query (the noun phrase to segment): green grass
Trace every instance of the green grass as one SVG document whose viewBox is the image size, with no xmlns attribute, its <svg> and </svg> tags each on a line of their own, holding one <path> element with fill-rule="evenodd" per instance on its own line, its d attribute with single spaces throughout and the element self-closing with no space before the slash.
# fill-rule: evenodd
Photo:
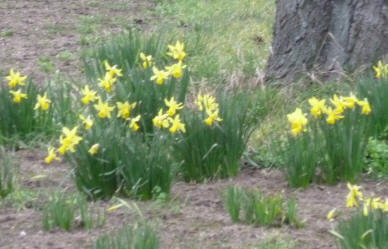
<svg viewBox="0 0 388 249">
<path fill-rule="evenodd" d="M 206 82 L 221 84 L 232 77 L 238 77 L 245 78 L 254 77 L 257 70 L 263 70 L 265 66 L 272 34 L 272 23 L 274 19 L 275 6 L 274 1 L 258 0 L 244 0 L 240 1 L 226 0 L 216 0 L 212 1 L 200 0 L 163 0 L 157 2 L 156 12 L 170 20 L 165 26 L 159 25 L 156 29 L 164 30 L 169 33 L 175 34 L 188 44 L 187 48 L 188 56 L 188 64 L 193 67 L 193 73 L 197 82 L 205 79 Z"/>
</svg>

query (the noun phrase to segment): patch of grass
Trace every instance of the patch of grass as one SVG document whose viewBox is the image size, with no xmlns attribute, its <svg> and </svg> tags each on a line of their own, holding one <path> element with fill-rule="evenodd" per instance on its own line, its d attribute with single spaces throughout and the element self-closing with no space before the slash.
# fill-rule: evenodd
<svg viewBox="0 0 388 249">
<path fill-rule="evenodd" d="M 39 65 L 39 67 L 41 71 L 46 73 L 50 73 L 54 72 L 56 68 L 55 67 L 53 63 L 51 61 L 50 57 L 46 56 L 41 56 L 39 57 L 38 57 L 37 61 Z"/>
<path fill-rule="evenodd" d="M 15 166 L 8 153 L 3 147 L 0 147 L 0 198 L 2 199 L 8 196 L 8 195 L 14 191 L 15 183 L 15 172 L 16 174 Z"/>
<path fill-rule="evenodd" d="M 307 248 L 305 247 L 300 247 L 303 245 L 297 241 L 282 235 L 277 234 L 273 234 L 264 239 L 264 241 L 260 243 L 252 249 L 288 249 Z"/>
<path fill-rule="evenodd" d="M 14 31 L 9 29 L 3 29 L 5 30 L 1 30 L 0 33 L 0 37 L 12 37 L 14 35 Z"/>
<path fill-rule="evenodd" d="M 266 62 L 269 47 L 271 43 L 272 29 L 272 23 L 274 19 L 275 6 L 274 1 L 259 0 L 246 0 L 240 1 L 226 0 L 216 0 L 212 1 L 200 0 L 166 0 L 158 1 L 156 8 L 156 12 L 165 17 L 170 18 L 167 28 L 159 24 L 159 28 L 167 30 L 171 33 L 174 33 L 188 44 L 187 50 L 189 58 L 187 63 L 193 67 L 193 74 L 198 82 L 204 77 L 208 83 L 221 84 L 232 75 L 244 75 L 244 77 L 253 77 L 257 70 L 263 70 Z"/>
<path fill-rule="evenodd" d="M 93 249 L 159 249 L 159 237 L 149 224 L 136 224 L 133 226 L 127 225 L 117 231 L 113 233 L 100 236 L 94 244 Z"/>
<path fill-rule="evenodd" d="M 56 59 L 57 58 L 63 61 L 69 61 L 74 57 L 73 52 L 72 54 L 69 50 L 65 50 L 61 52 L 56 55 Z"/>
</svg>

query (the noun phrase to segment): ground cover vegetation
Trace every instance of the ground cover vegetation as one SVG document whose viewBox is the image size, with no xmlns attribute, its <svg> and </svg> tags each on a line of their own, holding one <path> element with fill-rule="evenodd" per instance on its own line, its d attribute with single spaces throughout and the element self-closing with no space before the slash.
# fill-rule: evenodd
<svg viewBox="0 0 388 249">
<path fill-rule="evenodd" d="M 244 0 L 226 5 L 219 1 L 157 1 L 153 11 L 167 20 L 166 24 L 155 25 L 153 35 L 130 29 L 82 51 L 82 75 L 76 84 L 57 71 L 44 83 L 38 84 L 21 70 L 11 67 L 0 81 L 0 198 L 6 208 L 20 205 L 25 208 L 29 202 L 39 213 L 41 229 L 53 232 L 59 229 L 64 231 L 104 229 L 111 213 L 126 209 L 137 214 L 133 224 L 125 224 L 116 231 L 105 233 L 87 245 L 93 248 L 159 248 L 162 239 L 155 223 L 144 222 L 143 210 L 135 203 L 153 203 L 158 207 L 167 206 L 177 213 L 182 212 L 171 194 L 172 186 L 185 182 L 198 186 L 223 179 L 235 179 L 246 167 L 263 168 L 271 165 L 272 170 L 282 172 L 287 182 L 286 193 L 281 189 L 268 193 L 257 188 L 223 185 L 216 202 L 223 204 L 222 214 L 241 227 L 276 229 L 305 229 L 304 206 L 289 191 L 306 191 L 317 184 L 323 186 L 346 183 L 349 192 L 345 199 L 345 211 L 339 212 L 340 207 L 333 206 L 326 218 L 335 224 L 330 231 L 332 240 L 340 249 L 361 248 L 375 248 L 382 249 L 387 247 L 387 201 L 384 197 L 366 196 L 356 184 L 369 175 L 381 182 L 387 177 L 387 125 L 388 64 L 378 60 L 365 77 L 359 79 L 309 86 L 304 82 L 295 83 L 292 87 L 273 88 L 259 84 L 271 38 L 270 34 L 274 8 L 274 2 Z M 70 187 L 48 193 L 31 193 L 21 187 L 23 179 L 14 154 L 28 146 L 44 150 L 46 155 L 39 153 L 40 160 L 46 168 L 65 164 L 67 179 L 71 181 Z M 285 240 L 269 240 L 252 248 L 297 248 L 297 242 Z M 32 184 L 51 177 L 42 173 L 27 180 Z M 92 27 L 98 18 L 80 20 Z M 62 52 L 59 58 L 66 60 L 72 54 Z M 93 28 L 83 28 L 78 32 L 93 33 Z M 45 63 L 46 71 L 55 72 Z"/>
</svg>

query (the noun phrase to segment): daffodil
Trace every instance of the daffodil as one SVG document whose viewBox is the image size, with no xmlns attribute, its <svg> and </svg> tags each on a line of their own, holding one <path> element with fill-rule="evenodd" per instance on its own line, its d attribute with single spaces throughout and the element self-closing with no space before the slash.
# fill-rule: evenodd
<svg viewBox="0 0 388 249">
<path fill-rule="evenodd" d="M 314 97 L 313 97 L 308 100 L 308 101 L 311 106 L 311 110 L 310 111 L 314 118 L 318 118 L 325 112 L 327 108 L 325 104 L 326 100 L 324 99 L 320 100 Z"/>
<path fill-rule="evenodd" d="M 167 55 L 172 57 L 177 60 L 181 61 L 185 58 L 186 54 L 184 51 L 184 43 L 180 43 L 180 41 L 177 41 L 175 45 L 168 45 L 168 47 L 169 51 L 168 51 Z"/>
<path fill-rule="evenodd" d="M 163 84 L 164 80 L 167 80 L 169 76 L 169 72 L 162 70 L 157 69 L 159 68 L 153 67 L 152 70 L 153 70 L 153 74 L 151 78 L 150 79 L 154 81 L 158 84 L 160 85 Z"/>
<path fill-rule="evenodd" d="M 65 127 L 63 127 L 62 130 L 62 134 L 60 137 L 60 142 L 61 146 L 59 147 L 57 151 L 61 154 L 63 155 L 68 151 L 73 152 L 75 151 L 75 147 L 82 139 L 83 138 L 77 135 L 77 131 L 78 127 L 74 127 L 74 128 L 70 130 L 69 128 Z"/>
<path fill-rule="evenodd" d="M 125 119 L 129 118 L 130 114 L 130 111 L 134 109 L 136 106 L 136 102 L 132 103 L 130 103 L 127 101 L 125 102 L 118 102 L 116 103 L 118 111 L 117 117 L 121 117 L 121 118 Z"/>
<path fill-rule="evenodd" d="M 100 79 L 99 77 L 98 81 L 99 81 L 98 85 L 99 87 L 104 89 L 108 93 L 112 91 L 113 86 L 116 81 L 116 78 L 113 78 L 111 74 L 108 72 L 107 72 L 104 77 L 105 78 Z"/>
<path fill-rule="evenodd" d="M 27 76 L 20 76 L 22 75 L 18 72 L 15 73 L 13 69 L 11 67 L 9 74 L 6 78 L 7 81 L 8 79 L 8 84 L 10 88 L 13 88 L 18 86 L 23 86 L 24 84 L 24 82 L 27 78 Z"/>
<path fill-rule="evenodd" d="M 381 60 L 379 61 L 378 62 L 376 66 L 373 66 L 373 70 L 375 71 L 376 77 L 377 79 L 382 78 L 384 78 L 388 76 L 388 64 L 384 65 L 383 64 Z"/>
<path fill-rule="evenodd" d="M 219 116 L 219 112 L 218 110 L 211 112 L 210 110 L 206 110 L 206 112 L 208 116 L 204 121 L 206 125 L 210 126 L 212 125 L 214 121 L 221 122 L 222 120 Z"/>
<path fill-rule="evenodd" d="M 152 121 L 153 121 L 153 125 L 159 128 L 168 128 L 170 125 L 169 119 L 167 114 L 164 114 L 162 109 L 160 109 L 157 116 L 154 117 Z"/>
<path fill-rule="evenodd" d="M 343 113 L 344 109 L 344 103 L 342 98 L 340 98 L 335 94 L 331 100 L 330 98 L 330 102 L 334 105 L 335 109 L 335 112 L 339 114 Z"/>
<path fill-rule="evenodd" d="M 84 104 L 88 104 L 97 100 L 98 99 L 97 94 L 97 92 L 95 91 L 90 90 L 88 85 L 86 85 L 82 90 L 81 88 L 81 93 L 83 96 L 81 100 L 82 103 Z"/>
<path fill-rule="evenodd" d="M 152 55 L 145 55 L 142 51 L 140 54 L 140 57 L 143 62 L 142 67 L 143 65 L 144 70 L 145 69 L 149 67 L 152 66 Z"/>
<path fill-rule="evenodd" d="M 350 109 L 354 108 L 355 105 L 358 101 L 357 97 L 355 96 L 351 93 L 349 96 L 345 97 L 343 97 L 343 103 L 345 107 Z"/>
<path fill-rule="evenodd" d="M 25 99 L 29 98 L 27 96 L 27 94 L 21 92 L 21 89 L 20 89 L 16 91 L 10 90 L 9 93 L 13 95 L 13 102 L 18 103 L 20 103 L 23 98 Z"/>
<path fill-rule="evenodd" d="M 44 160 L 46 164 L 50 164 L 52 161 L 53 160 L 59 160 L 59 159 L 56 154 L 55 152 L 55 148 L 51 147 L 48 147 L 48 154 L 46 158 Z"/>
<path fill-rule="evenodd" d="M 95 144 L 93 145 L 92 145 L 88 151 L 89 154 L 92 155 L 96 154 L 98 152 L 99 148 L 99 144 Z"/>
<path fill-rule="evenodd" d="M 178 131 L 186 132 L 185 125 L 185 124 L 181 122 L 179 114 L 178 114 L 173 118 L 169 118 L 170 122 L 171 122 L 171 126 L 169 130 L 170 133 L 174 133 Z"/>
<path fill-rule="evenodd" d="M 362 114 L 366 115 L 370 114 L 371 110 L 370 104 L 369 103 L 367 99 L 363 99 L 365 100 L 361 100 L 356 103 L 362 108 L 361 111 Z"/>
<path fill-rule="evenodd" d="M 117 65 L 111 66 L 110 65 L 106 59 L 104 62 L 105 68 L 107 72 L 107 74 L 108 72 L 111 78 L 112 78 L 116 76 L 119 77 L 123 76 L 122 74 L 122 70 L 118 68 L 117 69 Z"/>
<path fill-rule="evenodd" d="M 327 107 L 326 113 L 327 115 L 326 122 L 331 125 L 334 125 L 336 121 L 341 119 L 345 117 L 341 114 L 343 113 L 337 112 L 337 109 L 333 110 L 330 106 L 328 109 Z"/>
<path fill-rule="evenodd" d="M 347 196 L 346 197 L 346 207 L 352 208 L 350 207 L 358 206 L 358 200 L 362 200 L 363 199 L 363 195 L 361 191 L 360 190 L 360 186 L 353 185 L 349 183 L 347 183 L 347 187 L 349 190 L 349 192 Z"/>
<path fill-rule="evenodd" d="M 115 107 L 113 106 L 109 106 L 109 104 L 108 102 L 104 102 L 100 99 L 99 99 L 97 104 L 94 105 L 94 107 L 98 112 L 98 117 L 103 118 L 110 118 L 111 116 L 111 112 L 113 111 Z"/>
<path fill-rule="evenodd" d="M 137 131 L 139 128 L 138 122 L 140 121 L 141 116 L 140 115 L 136 116 L 137 117 L 131 119 L 130 121 L 129 128 L 130 128 L 134 131 Z"/>
<path fill-rule="evenodd" d="M 89 130 L 93 125 L 94 123 L 92 119 L 91 119 L 89 115 L 86 119 L 83 115 L 79 115 L 79 117 L 84 125 L 85 130 Z"/>
<path fill-rule="evenodd" d="M 186 67 L 186 65 L 182 65 L 182 61 L 178 61 L 180 62 L 174 64 L 170 66 L 166 66 L 166 70 L 175 78 L 180 78 L 182 76 L 182 72 Z"/>
<path fill-rule="evenodd" d="M 368 198 L 364 200 L 364 204 L 370 208 L 373 209 L 379 209 L 384 206 L 384 203 L 382 203 L 380 198 L 378 197 L 374 197 L 376 198 Z"/>
<path fill-rule="evenodd" d="M 296 109 L 294 112 L 287 115 L 287 118 L 291 125 L 291 133 L 295 136 L 299 134 L 304 129 L 308 122 L 307 117 L 306 119 L 305 115 L 300 108 L 296 108 Z"/>
<path fill-rule="evenodd" d="M 172 96 L 170 100 L 166 99 L 164 99 L 165 105 L 170 108 L 166 111 L 167 115 L 171 117 L 175 115 L 176 111 L 181 109 L 183 108 L 183 104 L 181 103 L 177 103 L 174 98 Z"/>
<path fill-rule="evenodd" d="M 43 96 L 39 95 L 37 97 L 37 102 L 34 108 L 36 110 L 40 108 L 44 111 L 48 110 L 51 102 L 51 100 L 47 98 L 47 93 L 43 93 L 45 94 Z"/>
<path fill-rule="evenodd" d="M 368 206 L 365 204 L 364 203 L 362 211 L 364 216 L 368 216 L 368 212 L 369 214 L 368 210 Z"/>
</svg>

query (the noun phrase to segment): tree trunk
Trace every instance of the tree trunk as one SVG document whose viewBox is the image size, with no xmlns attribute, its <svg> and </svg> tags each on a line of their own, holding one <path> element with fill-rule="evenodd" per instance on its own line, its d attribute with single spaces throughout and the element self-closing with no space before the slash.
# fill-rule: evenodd
<svg viewBox="0 0 388 249">
<path fill-rule="evenodd" d="M 283 82 L 290 82 L 298 75 L 311 72 L 320 72 L 322 76 L 337 77 L 344 69 L 353 70 L 362 65 L 368 65 L 388 54 L 388 0 L 276 0 L 277 9 L 274 30 L 274 38 L 272 46 L 272 52 L 269 56 L 266 73 L 266 79 L 279 79 Z"/>
</svg>

